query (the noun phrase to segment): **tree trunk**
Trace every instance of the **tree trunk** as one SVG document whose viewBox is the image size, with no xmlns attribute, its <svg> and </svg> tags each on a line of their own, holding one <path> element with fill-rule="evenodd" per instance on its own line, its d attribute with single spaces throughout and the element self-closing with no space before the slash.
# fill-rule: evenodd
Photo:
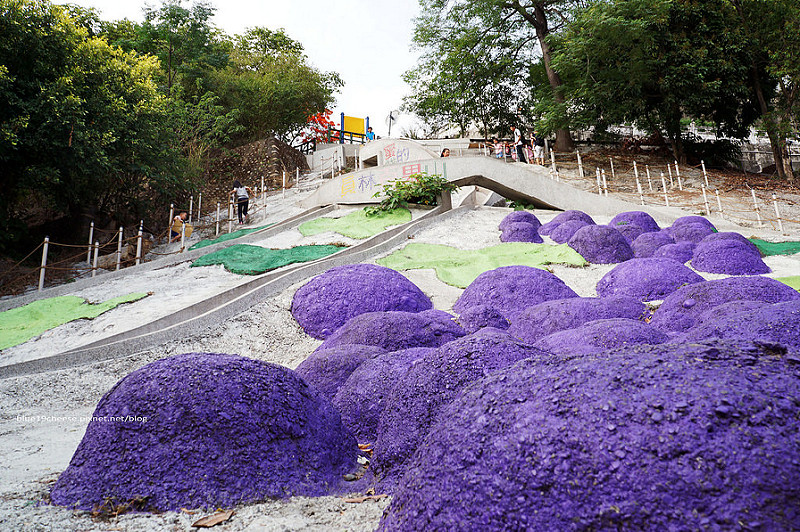
<svg viewBox="0 0 800 532">
<path fill-rule="evenodd" d="M 543 61 L 549 82 L 554 94 L 554 99 L 557 104 L 565 104 L 565 99 L 561 89 L 563 84 L 558 74 L 551 66 L 552 51 L 545 38 L 549 35 L 549 28 L 543 2 L 535 2 L 532 15 L 516 1 L 506 5 L 516 11 L 535 28 L 537 36 L 542 52 Z M 556 139 L 555 150 L 563 152 L 569 152 L 574 151 L 574 144 L 569 128 L 564 128 L 556 130 Z"/>
</svg>

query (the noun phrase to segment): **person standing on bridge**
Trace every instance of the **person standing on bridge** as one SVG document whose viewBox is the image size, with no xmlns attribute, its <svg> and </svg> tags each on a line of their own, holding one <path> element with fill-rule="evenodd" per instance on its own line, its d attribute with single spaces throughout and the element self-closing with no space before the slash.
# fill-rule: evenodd
<svg viewBox="0 0 800 532">
<path fill-rule="evenodd" d="M 521 131 L 516 127 L 512 125 L 511 130 L 514 136 L 514 145 L 516 149 L 517 156 L 517 160 L 523 163 L 527 163 L 524 151 L 524 142 Z"/>
</svg>

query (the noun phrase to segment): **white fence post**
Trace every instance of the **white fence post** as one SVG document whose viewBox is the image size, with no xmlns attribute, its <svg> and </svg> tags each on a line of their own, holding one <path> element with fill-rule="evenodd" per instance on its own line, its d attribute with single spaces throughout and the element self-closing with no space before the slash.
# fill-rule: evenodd
<svg viewBox="0 0 800 532">
<path fill-rule="evenodd" d="M 94 223 L 93 220 L 90 224 L 89 235 L 89 239 L 87 251 L 87 264 L 91 264 L 91 257 L 92 245 L 94 229 Z"/>
<path fill-rule="evenodd" d="M 717 187 L 715 190 L 715 192 L 716 198 L 719 212 L 722 214 L 724 213 L 720 198 L 719 191 Z"/>
<path fill-rule="evenodd" d="M 282 185 L 283 189 L 282 194 L 282 199 L 285 200 L 286 184 L 286 171 L 284 170 L 282 174 Z"/>
<path fill-rule="evenodd" d="M 668 167 L 669 180 L 670 184 L 670 188 L 674 188 L 674 183 L 671 166 L 668 163 L 667 167 Z"/>
<path fill-rule="evenodd" d="M 757 217 L 758 226 L 761 227 L 763 226 L 762 219 L 760 214 L 760 210 L 758 205 L 756 196 L 754 191 L 751 187 L 751 193 L 754 205 L 754 209 Z"/>
<path fill-rule="evenodd" d="M 704 202 L 705 210 L 707 216 L 710 216 L 710 210 L 705 185 L 701 185 L 702 193 Z"/>
<path fill-rule="evenodd" d="M 679 170 L 679 166 L 677 161 L 675 161 L 675 171 L 678 184 L 679 190 L 683 190 L 681 178 Z"/>
<path fill-rule="evenodd" d="M 193 216 L 193 195 L 190 195 L 190 201 L 188 217 L 188 222 L 192 224 Z"/>
<path fill-rule="evenodd" d="M 705 186 L 707 189 L 709 186 L 706 168 L 703 160 L 701 160 L 701 165 L 703 173 Z"/>
<path fill-rule="evenodd" d="M 217 204 L 216 217 L 216 223 L 215 236 L 219 236 L 220 214 L 221 205 L 219 201 Z"/>
<path fill-rule="evenodd" d="M 646 165 L 646 172 L 648 184 L 650 192 L 654 191 L 653 190 L 653 189 L 650 172 L 649 167 L 649 165 Z"/>
<path fill-rule="evenodd" d="M 202 212 L 201 208 L 202 204 L 202 193 L 200 193 L 199 196 L 198 201 L 197 214 L 197 218 L 198 224 L 200 221 L 202 216 Z"/>
<path fill-rule="evenodd" d="M 615 179 L 615 171 L 613 163 L 613 158 L 611 157 L 609 157 L 611 173 L 612 179 Z"/>
<path fill-rule="evenodd" d="M 168 243 L 171 239 L 171 233 L 174 215 L 174 204 L 170 204 L 170 210 L 168 226 L 168 235 L 167 237 Z"/>
<path fill-rule="evenodd" d="M 608 191 L 606 175 L 604 168 L 601 171 L 602 180 L 603 190 L 604 195 L 607 196 L 608 195 Z"/>
<path fill-rule="evenodd" d="M 228 233 L 232 233 L 232 227 L 233 211 L 234 213 L 233 206 L 233 199 L 229 200 L 228 219 Z"/>
<path fill-rule="evenodd" d="M 99 251 L 99 242 L 95 240 L 94 247 L 94 253 L 92 265 L 92 270 L 91 277 L 95 277 L 98 265 Z"/>
<path fill-rule="evenodd" d="M 663 171 L 661 172 L 661 176 L 662 186 L 664 191 L 665 203 L 668 208 L 669 206 L 669 202 L 668 195 L 665 178 Z"/>
<path fill-rule="evenodd" d="M 261 199 L 263 199 L 265 194 L 264 191 L 264 177 L 262 174 L 261 179 Z"/>
<path fill-rule="evenodd" d="M 140 220 L 140 224 L 137 237 L 137 245 L 135 265 L 139 265 L 141 263 L 142 255 L 143 230 L 143 220 Z"/>
<path fill-rule="evenodd" d="M 783 232 L 783 226 L 781 217 L 778 206 L 776 194 L 774 192 L 772 195 L 772 199 L 777 219 L 779 228 L 780 231 Z"/>
<path fill-rule="evenodd" d="M 121 252 L 123 236 L 123 228 L 121 225 L 118 232 L 118 243 L 116 255 L 116 270 L 119 270 L 121 266 Z"/>
<path fill-rule="evenodd" d="M 586 178 L 585 177 L 584 170 L 580 153 L 577 149 L 576 152 L 578 162 L 579 176 L 582 179 Z"/>
<path fill-rule="evenodd" d="M 596 167 L 596 175 L 598 190 L 598 194 L 602 195 L 602 188 L 601 175 L 599 167 Z"/>
<path fill-rule="evenodd" d="M 45 275 L 49 245 L 49 237 L 46 236 L 44 239 L 43 247 L 41 264 L 39 280 L 38 291 L 42 291 L 44 287 Z"/>
</svg>

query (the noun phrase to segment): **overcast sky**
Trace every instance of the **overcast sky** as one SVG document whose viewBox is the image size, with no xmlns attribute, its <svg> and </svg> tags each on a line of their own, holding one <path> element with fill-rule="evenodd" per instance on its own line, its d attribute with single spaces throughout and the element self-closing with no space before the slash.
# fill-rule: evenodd
<svg viewBox="0 0 800 532">
<path fill-rule="evenodd" d="M 389 130 L 384 121 L 390 110 L 398 109 L 408 89 L 400 76 L 415 65 L 416 54 L 411 52 L 410 47 L 414 24 L 413 19 L 418 13 L 418 0 L 230 0 L 218 1 L 211 2 L 217 9 L 213 23 L 231 35 L 241 33 L 248 27 L 263 26 L 273 30 L 283 27 L 289 36 L 302 44 L 311 63 L 320 70 L 338 72 L 345 84 L 338 96 L 334 113 L 337 124 L 340 111 L 349 116 L 368 117 L 377 135 L 385 136 Z M 104 20 L 130 19 L 139 22 L 143 20 L 142 8 L 146 5 L 158 6 L 161 2 L 133 0 L 71 0 L 67 3 L 96 8 Z M 398 135 L 401 128 L 408 126 L 410 117 L 402 117 L 392 128 L 392 136 Z"/>
</svg>

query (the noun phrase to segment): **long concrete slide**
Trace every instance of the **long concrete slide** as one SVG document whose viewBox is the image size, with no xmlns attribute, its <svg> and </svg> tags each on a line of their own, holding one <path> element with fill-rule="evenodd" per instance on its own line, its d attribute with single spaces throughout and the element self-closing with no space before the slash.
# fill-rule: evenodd
<svg viewBox="0 0 800 532">
<path fill-rule="evenodd" d="M 133 329 L 72 350 L 45 357 L 0 367 L 0 379 L 67 368 L 132 355 L 178 338 L 187 336 L 215 326 L 225 320 L 243 312 L 294 284 L 319 274 L 335 266 L 357 263 L 387 251 L 405 241 L 413 233 L 433 223 L 452 208 L 445 197 L 440 205 L 415 220 L 387 230 L 357 245 L 316 261 L 290 266 L 261 275 L 243 284 L 190 306 L 181 311 Z M 315 209 L 315 215 L 328 212 Z M 207 252 L 212 248 L 206 247 L 202 252 Z M 165 267 L 164 262 L 157 267 Z M 235 243 L 229 240 L 228 245 Z"/>
<path fill-rule="evenodd" d="M 686 215 L 682 209 L 648 205 L 642 206 L 611 197 L 580 190 L 551 178 L 549 171 L 542 166 L 519 163 L 508 163 L 494 158 L 474 156 L 424 159 L 365 169 L 338 177 L 325 183 L 301 203 L 306 208 L 334 203 L 345 204 L 359 204 L 379 201 L 382 196 L 383 185 L 395 180 L 406 179 L 412 174 L 422 172 L 441 175 L 449 181 L 463 187 L 475 186 L 490 190 L 510 200 L 523 201 L 538 208 L 554 210 L 581 210 L 590 215 L 612 216 L 621 212 L 632 211 L 643 211 L 649 213 L 659 224 L 668 225 L 678 217 Z M 718 217 L 709 217 L 718 228 L 737 228 L 730 222 Z"/>
</svg>

